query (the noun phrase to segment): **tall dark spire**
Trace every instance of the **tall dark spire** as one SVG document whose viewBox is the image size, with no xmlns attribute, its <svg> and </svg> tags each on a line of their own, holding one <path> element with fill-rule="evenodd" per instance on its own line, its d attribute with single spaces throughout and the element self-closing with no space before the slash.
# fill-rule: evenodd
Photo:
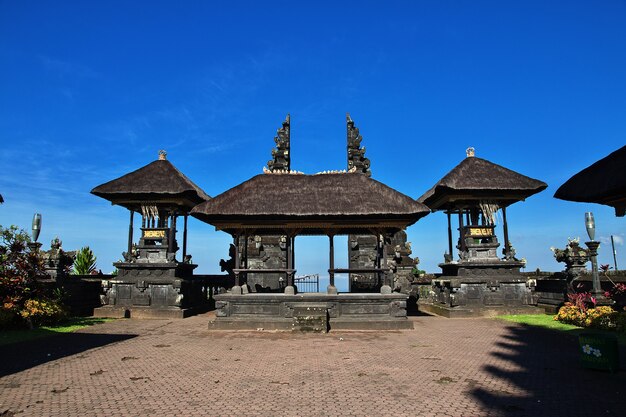
<svg viewBox="0 0 626 417">
<path fill-rule="evenodd" d="M 359 132 L 358 128 L 354 126 L 354 122 L 348 113 L 346 114 L 347 126 L 347 156 L 348 164 L 347 168 L 350 172 L 354 167 L 358 173 L 363 173 L 369 177 L 371 177 L 370 160 L 365 157 L 366 148 L 360 146 L 362 139 L 363 139 Z"/>
<path fill-rule="evenodd" d="M 272 160 L 268 161 L 267 166 L 270 171 L 290 171 L 290 116 L 288 113 L 285 120 L 283 123 L 281 128 L 277 130 L 277 135 L 274 139 L 276 146 L 272 151 Z"/>
</svg>

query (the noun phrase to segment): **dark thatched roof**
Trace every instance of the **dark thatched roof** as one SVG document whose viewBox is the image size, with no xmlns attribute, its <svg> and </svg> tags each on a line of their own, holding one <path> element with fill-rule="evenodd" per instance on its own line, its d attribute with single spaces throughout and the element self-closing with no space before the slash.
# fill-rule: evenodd
<svg viewBox="0 0 626 417">
<path fill-rule="evenodd" d="M 165 202 L 175 204 L 189 210 L 196 205 L 210 199 L 208 195 L 168 161 L 163 159 L 155 161 L 137 170 L 98 186 L 93 189 L 91 193 L 108 200 L 115 204 L 123 206 L 130 209 L 137 210 L 141 202 Z"/>
<path fill-rule="evenodd" d="M 380 226 L 393 223 L 395 228 L 403 228 L 413 223 L 430 212 L 428 208 L 405 195 L 385 185 L 362 174 L 350 173 L 332 173 L 315 175 L 269 174 L 258 175 L 196 207 L 191 212 L 192 216 L 226 231 L 231 231 L 239 227 L 253 228 L 255 224 L 260 228 L 300 227 L 310 234 L 321 234 L 330 229 L 344 233 L 352 226 L 363 229 L 369 227 L 373 229 Z"/>
<path fill-rule="evenodd" d="M 543 182 L 523 175 L 486 160 L 472 156 L 465 159 L 438 182 L 428 191 L 417 200 L 434 210 L 454 208 L 462 202 L 469 202 L 483 200 L 497 201 L 501 206 L 506 206 L 535 194 L 547 188 L 547 184 Z"/>
<path fill-rule="evenodd" d="M 556 192 L 554 197 L 565 200 L 580 202 L 586 202 L 597 203 L 607 205 L 615 208 L 616 216 L 624 216 L 626 212 L 626 145 L 579 172 L 573 176 L 560 187 Z"/>
</svg>

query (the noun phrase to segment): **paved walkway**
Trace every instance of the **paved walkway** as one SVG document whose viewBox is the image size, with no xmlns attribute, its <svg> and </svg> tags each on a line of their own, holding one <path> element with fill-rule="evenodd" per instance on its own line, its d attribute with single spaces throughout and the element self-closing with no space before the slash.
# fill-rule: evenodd
<svg viewBox="0 0 626 417">
<path fill-rule="evenodd" d="M 349 332 L 322 334 L 297 334 L 266 332 L 208 332 L 207 327 L 208 315 L 181 320 L 121 320 L 91 327 L 75 334 L 57 336 L 34 343 L 0 349 L 0 416 L 18 415 L 39 416 L 174 416 L 578 416 L 623 415 L 626 404 L 626 376 L 622 355 L 622 371 L 617 374 L 584 370 L 578 366 L 577 340 L 566 335 L 516 325 L 492 319 L 447 319 L 435 317 L 415 317 L 415 330 L 388 332 Z"/>
</svg>

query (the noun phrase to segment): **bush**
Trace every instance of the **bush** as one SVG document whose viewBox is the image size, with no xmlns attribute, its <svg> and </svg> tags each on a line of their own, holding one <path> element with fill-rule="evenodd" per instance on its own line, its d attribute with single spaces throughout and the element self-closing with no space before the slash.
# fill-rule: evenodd
<svg viewBox="0 0 626 417">
<path fill-rule="evenodd" d="M 626 331 L 626 313 L 616 311 L 612 308 L 608 306 L 600 306 L 583 309 L 568 301 L 564 306 L 560 308 L 554 319 L 561 322 L 581 327 L 608 330 Z"/>
<path fill-rule="evenodd" d="M 4 306 L 0 306 L 0 329 L 12 329 L 10 328 L 18 327 L 20 323 L 20 319 L 16 311 L 9 309 L 5 309 Z"/>
<path fill-rule="evenodd" d="M 565 305 L 560 308 L 557 314 L 553 319 L 561 322 L 581 327 L 584 327 L 584 324 L 586 316 L 586 311 L 583 312 L 580 308 L 568 301 Z"/>
<path fill-rule="evenodd" d="M 61 304 L 57 301 L 42 299 L 29 299 L 24 303 L 24 307 L 19 314 L 29 325 L 29 327 L 37 327 L 43 325 L 54 324 L 62 320 L 67 317 L 66 311 Z"/>
</svg>

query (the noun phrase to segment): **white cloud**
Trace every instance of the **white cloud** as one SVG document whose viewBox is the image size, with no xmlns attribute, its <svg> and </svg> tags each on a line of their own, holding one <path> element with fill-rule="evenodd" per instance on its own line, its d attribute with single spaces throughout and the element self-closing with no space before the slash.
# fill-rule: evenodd
<svg viewBox="0 0 626 417">
<path fill-rule="evenodd" d="M 615 245 L 618 246 L 623 246 L 624 244 L 624 236 L 622 235 L 613 235 L 613 240 Z M 599 239 L 600 242 L 606 245 L 610 245 L 611 243 L 611 236 L 601 236 Z"/>
</svg>

